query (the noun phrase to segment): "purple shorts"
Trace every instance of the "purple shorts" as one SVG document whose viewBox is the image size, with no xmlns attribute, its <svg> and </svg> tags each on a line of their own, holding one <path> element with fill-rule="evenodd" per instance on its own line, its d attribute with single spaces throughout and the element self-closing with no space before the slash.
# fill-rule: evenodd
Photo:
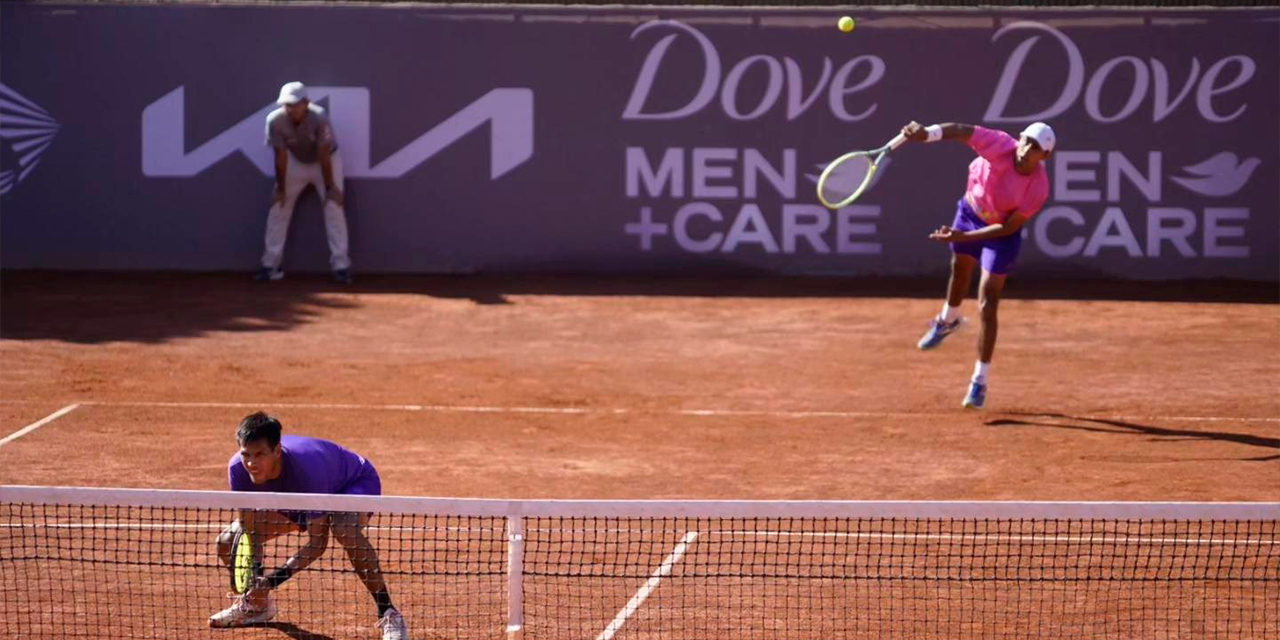
<svg viewBox="0 0 1280 640">
<path fill-rule="evenodd" d="M 381 495 L 381 485 L 379 476 L 372 464 L 366 461 L 360 474 L 341 489 L 338 493 L 342 495 L 369 495 L 374 496 Z M 296 523 L 302 531 L 306 531 L 309 521 L 324 515 L 320 512 L 284 512 L 285 516 Z"/>
<path fill-rule="evenodd" d="M 989 240 L 966 242 L 949 242 L 952 253 L 970 256 L 981 261 L 982 269 L 994 274 L 1003 275 L 1008 273 L 1017 259 L 1022 241 L 1021 231 L 1009 235 Z M 971 231 L 990 226 L 974 212 L 963 196 L 958 202 L 956 214 L 952 224 L 953 229 L 963 231 Z"/>
</svg>

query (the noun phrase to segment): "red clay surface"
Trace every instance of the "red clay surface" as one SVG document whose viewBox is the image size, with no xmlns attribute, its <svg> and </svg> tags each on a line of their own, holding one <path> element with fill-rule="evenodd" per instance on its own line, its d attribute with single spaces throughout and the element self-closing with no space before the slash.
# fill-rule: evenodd
<svg viewBox="0 0 1280 640">
<path fill-rule="evenodd" d="M 609 281 L 510 282 L 495 278 L 368 279 L 346 290 L 306 276 L 262 286 L 235 275 L 149 276 L 4 273 L 0 303 L 0 438 L 72 403 L 78 409 L 0 448 L 0 483 L 222 489 L 237 419 L 259 407 L 279 416 L 288 432 L 331 438 L 373 459 L 388 494 L 475 497 L 590 498 L 1162 500 L 1278 500 L 1280 489 L 1280 305 L 1264 303 L 1145 302 L 1033 299 L 1037 285 L 1010 283 L 985 413 L 958 408 L 975 356 L 976 322 L 927 354 L 913 346 L 940 301 L 913 289 L 910 297 L 859 296 L 856 282 L 842 291 L 744 287 L 740 296 L 730 281 L 713 296 L 631 286 L 611 295 Z"/>
<path fill-rule="evenodd" d="M 1137 301 L 1074 299 L 1088 294 L 1047 295 L 1030 283 L 1009 286 L 986 412 L 958 408 L 974 359 L 975 323 L 928 354 L 914 348 L 945 283 L 911 287 L 817 286 L 801 282 L 616 285 L 612 281 L 372 278 L 342 289 L 306 277 L 258 286 L 237 275 L 65 275 L 5 273 L 0 291 L 0 439 L 76 403 L 67 415 L 0 446 L 0 484 L 223 489 L 237 420 L 257 408 L 277 414 L 289 432 L 331 438 L 369 457 L 380 470 L 386 494 L 502 498 L 584 498 L 1280 501 L 1280 305 L 1254 289 L 1239 302 L 1212 302 L 1221 292 L 1131 287 Z M 1081 593 L 1018 583 L 1019 592 L 989 584 L 837 582 L 827 605 L 796 598 L 814 585 L 732 579 L 685 593 L 675 577 L 662 585 L 616 638 L 676 637 L 658 630 L 679 596 L 706 633 L 689 637 L 802 637 L 782 627 L 814 629 L 817 637 L 884 637 L 916 622 L 946 637 L 998 636 L 1024 622 L 1052 636 L 1056 617 L 1137 637 L 1271 638 L 1280 623 L 1266 601 L 1275 586 L 1242 587 L 1221 605 L 1198 584 L 1138 583 L 1138 599 L 1122 585 L 1078 583 Z M 179 566 L 163 567 L 165 580 L 154 582 L 132 565 L 14 562 L 13 571 L 37 571 L 18 592 L 0 587 L 3 614 L 24 637 L 165 637 L 274 638 L 375 638 L 370 603 L 334 548 L 322 560 L 332 572 L 308 572 L 279 592 L 282 614 L 270 628 L 208 634 L 203 617 L 228 603 L 211 549 L 216 523 L 191 532 Z M 388 579 L 418 638 L 502 637 L 502 576 L 392 577 Z M 642 583 L 649 567 L 615 580 L 570 581 L 575 637 L 597 634 Z M 1227 622 L 1245 601 L 1267 618 L 1256 623 Z M 527 640 L 556 632 L 559 624 L 534 616 Z M 530 578 L 529 607 L 558 580 Z M 675 530 L 640 560 L 653 564 L 682 532 Z M 1119 624 L 1079 608 L 1096 600 Z M 696 564 L 705 543 L 695 543 L 682 566 Z M 173 619 L 164 624 L 132 614 L 150 610 Z M 76 599 L 63 598 L 69 579 L 82 586 Z M 853 617 L 830 608 L 864 606 Z M 1152 602 L 1177 610 L 1153 614 Z"/>
</svg>

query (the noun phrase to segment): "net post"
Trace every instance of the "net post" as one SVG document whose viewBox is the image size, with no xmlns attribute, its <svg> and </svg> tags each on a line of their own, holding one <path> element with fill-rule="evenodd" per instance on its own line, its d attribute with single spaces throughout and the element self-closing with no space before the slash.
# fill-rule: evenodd
<svg viewBox="0 0 1280 640">
<path fill-rule="evenodd" d="M 510 514 L 507 518 L 508 550 L 508 573 L 507 577 L 508 593 L 508 621 L 506 632 L 508 640 L 518 640 L 523 637 L 523 573 L 524 529 L 522 516 Z"/>
</svg>

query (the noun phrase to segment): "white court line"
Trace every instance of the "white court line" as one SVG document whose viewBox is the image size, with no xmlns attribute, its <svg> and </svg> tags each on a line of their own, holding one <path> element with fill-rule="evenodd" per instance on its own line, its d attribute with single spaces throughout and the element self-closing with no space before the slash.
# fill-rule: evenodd
<svg viewBox="0 0 1280 640">
<path fill-rule="evenodd" d="M 682 558 L 688 547 L 699 535 L 697 531 L 690 531 L 684 535 L 681 541 L 665 559 L 660 566 L 622 609 L 618 613 L 606 628 L 597 636 L 595 640 L 609 640 L 618 632 L 628 619 L 658 585 L 662 578 L 670 574 L 674 565 Z"/>
<path fill-rule="evenodd" d="M 725 531 L 721 532 L 705 532 L 709 535 L 724 535 L 732 537 L 784 537 L 789 536 L 831 538 L 956 541 L 968 540 L 1002 542 L 1033 542 L 1119 544 L 1123 543 L 1138 544 L 1235 545 L 1280 545 L 1280 540 L 1193 538 L 1164 538 L 1112 536 L 1093 537 L 1076 535 L 1072 536 L 993 534 L 972 533 L 968 534 L 898 534 L 814 532 L 756 531 Z"/>
<path fill-rule="evenodd" d="M 73 411 L 82 405 L 77 403 L 66 406 L 38 421 L 27 426 L 0 440 L 0 447 L 49 423 Z"/>
<path fill-rule="evenodd" d="M 113 407 L 216 408 L 275 408 L 298 409 L 370 410 L 422 412 L 495 413 L 585 415 L 628 415 L 662 414 L 695 417 L 761 417 L 784 418 L 925 418 L 954 417 L 960 412 L 885 412 L 863 411 L 788 411 L 709 409 L 648 409 L 557 407 L 443 405 L 387 404 L 242 402 L 99 401 L 81 401 L 81 405 Z M 1155 415 L 1082 415 L 1068 417 L 1077 420 L 1145 420 L 1187 422 L 1255 422 L 1280 423 L 1280 417 L 1181 416 Z M 0 400 L 0 404 L 32 402 L 20 400 Z M 991 411 L 991 416 L 1024 415 Z"/>
</svg>

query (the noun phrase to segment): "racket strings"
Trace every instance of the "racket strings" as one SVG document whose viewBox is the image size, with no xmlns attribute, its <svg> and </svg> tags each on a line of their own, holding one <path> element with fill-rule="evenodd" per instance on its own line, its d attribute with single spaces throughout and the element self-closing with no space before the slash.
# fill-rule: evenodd
<svg viewBox="0 0 1280 640">
<path fill-rule="evenodd" d="M 859 155 L 840 161 L 830 168 L 820 186 L 820 191 L 823 199 L 828 203 L 840 203 L 853 197 L 864 189 L 873 172 L 873 166 L 871 160 L 866 156 Z"/>
<path fill-rule="evenodd" d="M 254 578 L 261 573 L 260 562 L 254 557 L 251 536 L 247 533 L 241 532 L 237 537 L 234 544 L 234 551 L 232 567 L 232 582 L 233 590 L 240 594 L 247 591 Z"/>
</svg>

